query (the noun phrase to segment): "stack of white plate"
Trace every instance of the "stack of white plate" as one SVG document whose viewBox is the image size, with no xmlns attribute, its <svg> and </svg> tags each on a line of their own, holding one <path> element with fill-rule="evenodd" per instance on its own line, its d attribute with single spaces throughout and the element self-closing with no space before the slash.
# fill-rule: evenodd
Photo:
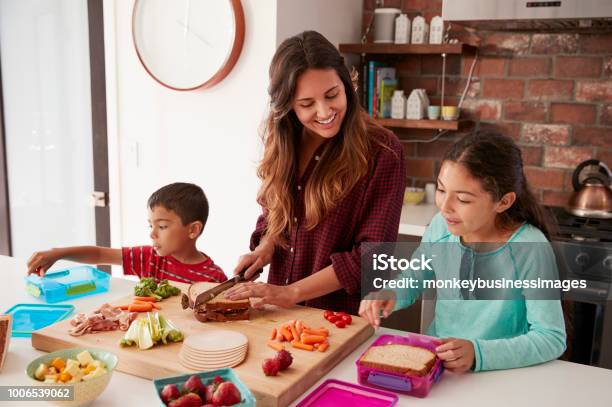
<svg viewBox="0 0 612 407">
<path fill-rule="evenodd" d="M 242 362 L 246 356 L 248 345 L 248 338 L 243 334 L 238 332 L 226 330 L 213 330 L 202 333 L 188 336 L 184 339 L 179 355 L 179 359 L 182 365 L 190 369 L 198 371 L 212 370 L 217 369 L 236 366 Z"/>
</svg>

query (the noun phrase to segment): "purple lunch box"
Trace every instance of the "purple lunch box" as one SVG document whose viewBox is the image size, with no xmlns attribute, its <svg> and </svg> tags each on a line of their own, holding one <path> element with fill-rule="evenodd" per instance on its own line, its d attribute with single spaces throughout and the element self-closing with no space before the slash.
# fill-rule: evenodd
<svg viewBox="0 0 612 407">
<path fill-rule="evenodd" d="M 296 407 L 330 407 L 345 406 L 357 407 L 361 406 L 374 407 L 390 407 L 395 405 L 398 401 L 398 395 L 389 392 L 373 389 L 334 379 L 328 379 L 313 391 L 300 402 Z"/>
<path fill-rule="evenodd" d="M 360 365 L 360 361 L 363 356 L 371 347 L 392 344 L 398 344 L 415 346 L 424 348 L 430 350 L 435 353 L 435 348 L 443 343 L 439 339 L 429 336 L 411 333 L 407 333 L 405 336 L 391 335 L 382 335 L 373 342 L 370 347 L 363 352 L 356 362 L 358 373 L 357 371 L 359 384 L 376 388 L 388 390 L 421 398 L 427 396 L 433 384 L 438 381 L 443 371 L 443 365 L 440 359 L 436 358 L 436 362 L 428 374 L 424 376 L 414 376 L 397 373 L 388 372 L 373 368 Z"/>
</svg>

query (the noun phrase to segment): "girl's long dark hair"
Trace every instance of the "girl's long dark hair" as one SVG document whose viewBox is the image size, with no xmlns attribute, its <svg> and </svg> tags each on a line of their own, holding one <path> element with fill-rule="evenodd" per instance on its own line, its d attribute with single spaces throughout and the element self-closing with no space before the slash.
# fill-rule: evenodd
<svg viewBox="0 0 612 407">
<path fill-rule="evenodd" d="M 526 222 L 540 229 L 549 240 L 555 235 L 555 227 L 551 217 L 537 201 L 529 187 L 523 171 L 523 163 L 521 151 L 511 138 L 497 133 L 489 132 L 479 132 L 470 134 L 457 141 L 445 154 L 444 159 L 464 165 L 472 176 L 481 181 L 484 189 L 491 194 L 495 201 L 499 200 L 506 194 L 513 191 L 516 195 L 516 200 L 512 206 L 497 216 L 496 222 L 498 227 L 504 229 L 509 229 L 521 223 Z"/>
</svg>

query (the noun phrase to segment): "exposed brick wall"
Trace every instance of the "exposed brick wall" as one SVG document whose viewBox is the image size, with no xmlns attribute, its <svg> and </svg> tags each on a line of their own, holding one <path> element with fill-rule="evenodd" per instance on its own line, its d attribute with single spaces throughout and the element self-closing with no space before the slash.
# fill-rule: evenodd
<svg viewBox="0 0 612 407">
<path fill-rule="evenodd" d="M 569 32 L 558 34 L 535 33 L 483 32 L 471 33 L 457 26 L 453 28 L 453 38 L 479 46 L 479 58 L 469 90 L 463 105 L 462 117 L 475 120 L 475 129 L 497 130 L 513 138 L 522 148 L 526 176 L 541 202 L 548 204 L 565 205 L 572 190 L 571 175 L 574 168 L 583 160 L 595 157 L 612 166 L 612 34 L 580 34 Z M 408 92 L 417 87 L 426 89 L 431 99 L 438 104 L 441 94 L 441 57 L 435 55 L 406 57 L 397 63 L 399 86 Z M 408 184 L 419 186 L 434 179 L 443 152 L 460 134 L 451 134 L 432 144 L 405 144 Z M 447 57 L 445 92 L 448 104 L 456 104 L 465 86 L 473 55 Z M 442 0 L 385 0 L 385 7 L 401 7 L 411 19 L 420 14 L 428 20 L 441 13 Z M 434 134 L 430 131 L 394 129 L 402 139 L 429 138 Z M 364 28 L 371 18 L 375 0 L 364 0 Z"/>
</svg>

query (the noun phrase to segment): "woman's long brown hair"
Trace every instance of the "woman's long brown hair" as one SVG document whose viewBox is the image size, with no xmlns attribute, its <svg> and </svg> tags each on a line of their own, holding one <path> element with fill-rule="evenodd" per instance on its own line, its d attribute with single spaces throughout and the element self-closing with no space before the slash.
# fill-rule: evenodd
<svg viewBox="0 0 612 407">
<path fill-rule="evenodd" d="M 292 220 L 295 215 L 293 191 L 297 168 L 299 147 L 303 127 L 292 108 L 297 79 L 308 69 L 334 69 L 344 85 L 347 102 L 347 110 L 339 133 L 325 144 L 321 157 L 313 171 L 305 188 L 305 224 L 308 229 L 316 227 L 330 210 L 344 197 L 368 170 L 368 161 L 374 141 L 367 130 L 372 126 L 376 126 L 359 105 L 359 101 L 352 78 L 339 52 L 324 36 L 314 31 L 306 31 L 284 41 L 278 48 L 272 60 L 269 71 L 270 81 L 268 92 L 270 96 L 270 111 L 266 120 L 263 136 L 264 156 L 257 170 L 262 183 L 257 199 L 267 214 L 266 235 L 283 247 L 286 243 L 286 237 L 292 230 Z"/>
</svg>

